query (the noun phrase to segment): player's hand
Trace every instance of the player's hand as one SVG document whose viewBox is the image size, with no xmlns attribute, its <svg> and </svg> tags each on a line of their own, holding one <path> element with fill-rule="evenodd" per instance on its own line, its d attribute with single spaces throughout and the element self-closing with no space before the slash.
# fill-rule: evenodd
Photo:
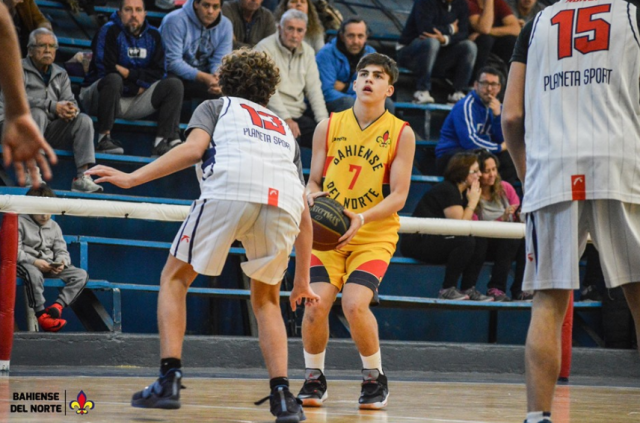
<svg viewBox="0 0 640 423">
<path fill-rule="evenodd" d="M 325 192 L 321 191 L 319 192 L 311 193 L 307 194 L 306 198 L 308 203 L 309 207 L 313 207 L 315 203 L 315 199 L 319 197 L 324 197 L 329 196 L 329 192 Z"/>
<path fill-rule="evenodd" d="M 343 213 L 350 218 L 351 222 L 350 226 L 346 233 L 338 240 L 339 244 L 337 245 L 335 249 L 340 249 L 347 245 L 353 238 L 356 234 L 358 230 L 362 227 L 362 221 L 359 215 L 347 209 L 343 209 Z"/>
<path fill-rule="evenodd" d="M 99 183 L 107 182 L 119 187 L 127 189 L 134 186 L 132 178 L 130 174 L 118 170 L 104 165 L 98 165 L 85 171 L 85 174 L 99 176 L 94 182 Z"/>
<path fill-rule="evenodd" d="M 30 113 L 26 113 L 18 116 L 6 115 L 3 127 L 2 139 L 4 163 L 6 168 L 13 162 L 19 185 L 23 186 L 25 182 L 25 170 L 28 170 L 32 175 L 36 175 L 38 167 L 42 172 L 44 179 L 49 180 L 52 176 L 47 157 L 52 164 L 57 164 L 57 157 L 53 150 L 46 141 L 32 118 Z M 39 177 L 33 180 L 33 187 L 36 188 L 40 185 Z M 45 155 L 39 153 L 43 150 Z"/>
<path fill-rule="evenodd" d="M 297 307 L 302 304 L 303 300 L 305 301 L 305 306 L 314 306 L 320 302 L 320 297 L 313 291 L 308 282 L 306 284 L 295 281 L 294 286 L 291 292 L 290 299 L 290 304 L 293 311 L 295 311 Z"/>
<path fill-rule="evenodd" d="M 294 138 L 298 139 L 298 138 L 301 134 L 301 132 L 298 124 L 294 119 L 290 118 L 285 120 L 285 121 L 291 130 L 294 137 Z"/>
<path fill-rule="evenodd" d="M 495 97 L 492 97 L 488 105 L 488 106 L 491 110 L 494 116 L 500 116 L 502 110 L 501 109 L 501 104 L 499 100 Z"/>
<path fill-rule="evenodd" d="M 48 273 L 52 271 L 52 268 L 50 264 L 46 261 L 42 259 L 36 259 L 34 263 L 35 266 L 43 273 Z"/>
</svg>

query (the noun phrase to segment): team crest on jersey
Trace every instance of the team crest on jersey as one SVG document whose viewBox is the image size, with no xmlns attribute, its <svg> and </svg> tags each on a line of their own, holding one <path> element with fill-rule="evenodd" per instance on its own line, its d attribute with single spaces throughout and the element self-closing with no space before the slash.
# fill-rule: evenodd
<svg viewBox="0 0 640 423">
<path fill-rule="evenodd" d="M 382 135 L 384 136 L 378 136 L 376 139 L 376 141 L 381 147 L 385 148 L 390 144 L 389 135 L 389 131 L 387 131 Z"/>
</svg>

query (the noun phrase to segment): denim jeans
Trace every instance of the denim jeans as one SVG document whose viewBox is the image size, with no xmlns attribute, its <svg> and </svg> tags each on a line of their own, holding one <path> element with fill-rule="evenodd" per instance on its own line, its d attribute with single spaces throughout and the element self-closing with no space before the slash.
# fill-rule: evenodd
<svg viewBox="0 0 640 423">
<path fill-rule="evenodd" d="M 472 41 L 466 40 L 445 46 L 442 46 L 438 40 L 429 38 L 425 39 L 416 38 L 410 44 L 403 47 L 397 52 L 398 64 L 413 71 L 418 78 L 416 89 L 420 91 L 431 90 L 431 80 L 432 74 L 439 77 L 444 77 L 452 80 L 454 91 L 461 91 L 468 87 L 477 53 L 477 47 Z"/>
</svg>

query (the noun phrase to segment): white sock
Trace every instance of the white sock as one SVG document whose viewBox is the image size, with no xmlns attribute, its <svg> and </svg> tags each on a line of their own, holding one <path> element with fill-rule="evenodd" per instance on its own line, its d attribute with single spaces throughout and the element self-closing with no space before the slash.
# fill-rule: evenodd
<svg viewBox="0 0 640 423">
<path fill-rule="evenodd" d="M 316 354 L 311 354 L 305 351 L 304 352 L 305 367 L 311 369 L 320 369 L 324 374 L 325 358 L 326 350 L 320 353 Z"/>
<path fill-rule="evenodd" d="M 154 147 L 158 146 L 158 144 L 165 138 L 161 137 L 156 137 L 154 143 Z"/>
<path fill-rule="evenodd" d="M 381 357 L 381 353 L 379 349 L 375 354 L 367 357 L 360 355 L 362 361 L 363 369 L 376 369 L 381 373 L 379 374 L 384 374 L 382 370 Z"/>
<path fill-rule="evenodd" d="M 538 423 L 542 421 L 545 417 L 550 419 L 550 413 L 545 413 L 541 411 L 536 411 L 538 412 L 531 412 L 527 413 L 526 423 Z"/>
</svg>

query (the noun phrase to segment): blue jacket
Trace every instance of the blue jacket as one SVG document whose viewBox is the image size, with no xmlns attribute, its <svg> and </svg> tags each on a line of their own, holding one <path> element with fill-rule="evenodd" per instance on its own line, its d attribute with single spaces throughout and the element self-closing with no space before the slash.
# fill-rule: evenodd
<svg viewBox="0 0 640 423">
<path fill-rule="evenodd" d="M 450 2 L 446 0 L 415 0 L 412 9 L 404 27 L 398 42 L 403 45 L 409 45 L 413 40 L 417 38 L 424 32 L 434 33 L 434 28 L 438 29 L 442 34 L 450 37 L 449 43 L 453 44 L 467 39 L 469 34 L 469 12 L 467 0 L 453 0 Z M 450 25 L 456 20 L 458 20 L 458 32 L 453 34 Z"/>
<path fill-rule="evenodd" d="M 355 72 L 351 75 L 350 70 L 349 62 L 345 54 L 340 51 L 337 46 L 337 36 L 329 43 L 324 45 L 316 55 L 316 60 L 318 67 L 325 102 L 329 103 L 344 97 L 356 97 L 356 93 L 353 89 L 353 84 L 357 75 Z M 336 81 L 340 81 L 346 83 L 348 88 L 345 94 L 333 88 Z M 364 47 L 364 55 L 376 52 L 374 48 L 366 44 Z"/>
<path fill-rule="evenodd" d="M 501 145 L 504 141 L 501 125 L 501 116 L 495 117 L 491 111 L 482 101 L 475 90 L 461 100 L 457 102 L 445 120 L 440 133 L 440 139 L 435 149 L 436 157 L 458 150 L 471 150 L 482 148 L 494 152 L 502 151 Z"/>
<path fill-rule="evenodd" d="M 159 30 L 145 21 L 141 32 L 138 36 L 134 36 L 125 29 L 118 14 L 114 11 L 109 22 L 104 25 L 93 38 L 91 47 L 93 52 L 93 56 L 88 73 L 82 85 L 88 86 L 110 73 L 117 73 L 116 64 L 129 69 L 129 75 L 124 81 L 124 96 L 136 96 L 140 87 L 146 89 L 156 82 L 164 77 L 164 51 Z"/>
<path fill-rule="evenodd" d="M 198 71 L 214 74 L 222 62 L 222 57 L 232 52 L 233 34 L 232 22 L 220 13 L 218 19 L 208 27 L 203 26 L 197 16 L 193 6 L 194 0 L 188 0 L 181 8 L 170 13 L 163 18 L 160 29 L 166 52 L 166 69 L 168 73 L 172 73 L 185 80 L 195 80 Z"/>
</svg>

